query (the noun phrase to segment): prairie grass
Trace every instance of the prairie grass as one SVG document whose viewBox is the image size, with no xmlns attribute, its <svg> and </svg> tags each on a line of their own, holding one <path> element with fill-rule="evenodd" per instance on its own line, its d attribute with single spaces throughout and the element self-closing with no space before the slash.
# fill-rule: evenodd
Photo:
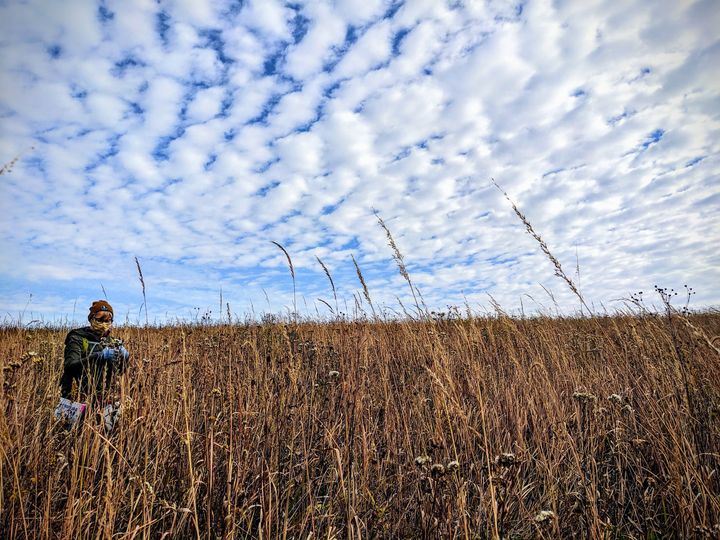
<svg viewBox="0 0 720 540">
<path fill-rule="evenodd" d="M 65 328 L 0 328 L 0 537 L 9 538 L 625 538 L 717 537 L 720 527 L 720 358 L 712 338 L 720 333 L 719 314 L 674 314 L 583 318 L 467 318 L 396 321 L 279 322 L 237 325 L 178 325 L 159 328 L 120 327 L 115 332 L 131 349 L 131 370 L 117 382 L 123 415 L 117 431 L 108 437 L 92 416 L 78 430 L 67 434 L 51 419 L 58 393 Z"/>
</svg>

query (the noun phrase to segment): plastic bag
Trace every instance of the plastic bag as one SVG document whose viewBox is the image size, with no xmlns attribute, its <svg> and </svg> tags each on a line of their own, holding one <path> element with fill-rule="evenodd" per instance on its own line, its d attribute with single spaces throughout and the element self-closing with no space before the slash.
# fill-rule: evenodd
<svg viewBox="0 0 720 540">
<path fill-rule="evenodd" d="M 82 418 L 84 413 L 87 408 L 87 404 L 78 402 L 74 402 L 66 398 L 61 398 L 54 412 L 54 417 L 59 420 L 64 422 L 72 426 L 78 423 Z"/>
<path fill-rule="evenodd" d="M 105 405 L 102 410 L 103 419 L 106 433 L 111 433 L 115 427 L 119 419 L 121 411 L 120 410 L 120 401 L 113 403 Z"/>
</svg>

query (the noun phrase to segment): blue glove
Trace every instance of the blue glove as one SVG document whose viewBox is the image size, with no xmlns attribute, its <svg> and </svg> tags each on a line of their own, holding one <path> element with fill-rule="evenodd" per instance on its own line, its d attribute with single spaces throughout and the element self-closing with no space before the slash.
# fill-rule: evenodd
<svg viewBox="0 0 720 540">
<path fill-rule="evenodd" d="M 111 347 L 105 347 L 100 354 L 100 359 L 102 362 L 109 363 L 115 361 L 118 356 L 118 351 Z"/>
<path fill-rule="evenodd" d="M 129 354 L 127 350 L 124 346 L 120 346 L 116 351 L 117 351 L 117 358 L 122 362 L 124 362 L 128 360 L 129 356 Z"/>
</svg>

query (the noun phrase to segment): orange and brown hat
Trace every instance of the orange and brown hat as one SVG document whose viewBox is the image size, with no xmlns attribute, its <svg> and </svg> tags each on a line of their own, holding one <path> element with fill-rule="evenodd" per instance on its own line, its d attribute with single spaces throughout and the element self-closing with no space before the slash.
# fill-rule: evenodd
<svg viewBox="0 0 720 540">
<path fill-rule="evenodd" d="M 108 312 L 114 316 L 113 308 L 107 301 L 103 300 L 98 300 L 93 302 L 91 306 L 89 311 L 88 320 L 92 320 L 98 313 L 103 312 Z"/>
</svg>

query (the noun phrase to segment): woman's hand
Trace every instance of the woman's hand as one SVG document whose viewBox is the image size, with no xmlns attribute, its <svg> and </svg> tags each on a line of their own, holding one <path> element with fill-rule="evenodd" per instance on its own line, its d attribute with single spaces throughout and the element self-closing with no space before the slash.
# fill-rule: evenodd
<svg viewBox="0 0 720 540">
<path fill-rule="evenodd" d="M 100 355 L 99 360 L 104 363 L 112 363 L 119 357 L 119 350 L 112 347 L 106 347 L 101 351 Z"/>
</svg>

